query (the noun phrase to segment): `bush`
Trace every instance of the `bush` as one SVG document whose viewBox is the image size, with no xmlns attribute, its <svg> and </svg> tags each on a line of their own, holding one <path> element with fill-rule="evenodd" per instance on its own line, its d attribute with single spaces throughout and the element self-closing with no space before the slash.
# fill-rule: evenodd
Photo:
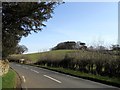
<svg viewBox="0 0 120 90">
<path fill-rule="evenodd" d="M 81 50 L 76 50 L 76 51 L 64 53 L 65 54 L 61 53 L 55 53 L 51 52 L 45 53 L 44 54 L 40 56 L 39 60 L 36 64 L 49 66 L 54 67 L 61 67 L 74 70 L 78 70 L 82 72 L 88 73 L 101 75 L 103 76 L 107 76 L 114 77 L 112 76 L 118 77 L 120 74 L 120 69 L 119 71 L 120 65 L 120 57 L 119 59 L 117 55 L 104 54 L 99 52 L 92 52 Z M 63 53 L 65 51 L 64 49 Z"/>
</svg>

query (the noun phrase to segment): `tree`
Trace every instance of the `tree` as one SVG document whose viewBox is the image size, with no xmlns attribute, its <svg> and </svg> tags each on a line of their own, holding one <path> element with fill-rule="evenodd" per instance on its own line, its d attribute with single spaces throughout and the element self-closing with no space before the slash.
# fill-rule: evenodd
<svg viewBox="0 0 120 90">
<path fill-rule="evenodd" d="M 23 53 L 28 51 L 28 48 L 24 45 L 17 45 L 16 47 L 15 54 L 23 54 Z"/>
<path fill-rule="evenodd" d="M 112 48 L 111 46 L 112 50 L 120 50 L 120 45 L 116 44 L 118 45 L 112 45 Z"/>
<path fill-rule="evenodd" d="M 102 46 L 98 46 L 97 45 L 96 50 L 103 51 L 108 49 L 106 47 L 101 45 Z"/>
<path fill-rule="evenodd" d="M 58 45 L 51 49 L 53 50 L 57 50 L 61 49 L 59 50 L 64 49 L 86 49 L 88 47 L 84 45 L 86 44 L 84 43 L 83 43 L 79 42 L 81 43 L 77 42 L 77 43 L 73 41 L 66 41 L 68 42 L 64 42 L 57 44 Z"/>
<path fill-rule="evenodd" d="M 81 49 L 86 50 L 87 48 L 86 44 L 82 42 L 78 41 L 76 44 L 76 49 Z"/>
<path fill-rule="evenodd" d="M 3 2 L 2 5 L 2 57 L 5 58 L 10 54 L 14 53 L 16 47 L 20 41 L 23 35 L 25 37 L 29 35 L 33 30 L 33 32 L 37 32 L 42 30 L 42 28 L 46 26 L 43 22 L 47 21 L 48 19 L 52 18 L 52 14 L 55 7 L 55 6 L 60 3 L 54 2 Z"/>
<path fill-rule="evenodd" d="M 52 49 L 52 50 L 56 50 L 67 49 L 75 49 L 76 43 L 77 42 L 71 41 L 66 41 L 68 42 L 64 42 L 57 44 L 58 45 L 53 48 Z"/>
<path fill-rule="evenodd" d="M 90 50 L 94 50 L 94 47 L 93 46 L 89 46 L 88 49 Z"/>
</svg>

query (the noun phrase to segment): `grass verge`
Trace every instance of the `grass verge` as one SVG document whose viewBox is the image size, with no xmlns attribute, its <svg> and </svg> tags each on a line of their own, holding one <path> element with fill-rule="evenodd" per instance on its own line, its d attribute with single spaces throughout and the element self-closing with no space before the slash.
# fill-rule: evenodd
<svg viewBox="0 0 120 90">
<path fill-rule="evenodd" d="M 9 69 L 9 72 L 2 77 L 2 87 L 3 89 L 1 90 L 5 90 L 6 89 L 7 90 L 7 88 L 11 88 L 11 89 L 16 87 L 16 75 L 15 71 L 14 71 L 11 69 Z"/>
<path fill-rule="evenodd" d="M 51 70 L 66 74 L 73 76 L 75 76 L 81 78 L 90 80 L 102 83 L 114 86 L 119 87 L 120 87 L 120 76 L 119 78 L 113 77 L 109 78 L 111 77 L 105 76 L 95 75 L 81 72 L 79 71 L 72 70 L 63 68 L 49 67 L 43 66 L 39 66 L 39 67 Z"/>
</svg>

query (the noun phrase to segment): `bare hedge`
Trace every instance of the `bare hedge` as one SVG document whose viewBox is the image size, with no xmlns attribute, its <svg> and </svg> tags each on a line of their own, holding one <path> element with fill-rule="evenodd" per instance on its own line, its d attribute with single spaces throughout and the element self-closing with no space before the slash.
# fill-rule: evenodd
<svg viewBox="0 0 120 90">
<path fill-rule="evenodd" d="M 61 67 L 69 69 L 77 70 L 82 72 L 94 74 L 105 76 L 114 77 L 112 76 L 117 77 L 119 77 L 120 75 L 120 56 L 116 55 L 105 54 L 97 52 L 90 52 L 86 51 L 82 50 L 84 51 L 78 51 L 70 53 L 67 53 L 63 55 L 56 53 L 58 54 L 54 53 L 46 53 L 40 56 L 39 60 L 34 64 L 44 65 L 54 67 Z"/>
</svg>

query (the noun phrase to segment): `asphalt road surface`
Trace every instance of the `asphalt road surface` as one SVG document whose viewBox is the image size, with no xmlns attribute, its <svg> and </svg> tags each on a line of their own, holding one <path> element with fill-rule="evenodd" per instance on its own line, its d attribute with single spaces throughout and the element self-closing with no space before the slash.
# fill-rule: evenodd
<svg viewBox="0 0 120 90">
<path fill-rule="evenodd" d="M 107 90 L 106 89 L 109 88 L 108 90 L 120 90 L 119 88 L 103 84 L 92 81 L 79 78 L 63 74 L 49 70 L 45 69 L 32 66 L 27 65 L 23 65 L 15 63 L 10 63 L 10 65 L 20 76 L 22 80 L 22 88 L 26 89 L 31 88 L 99 88 Z"/>
</svg>

